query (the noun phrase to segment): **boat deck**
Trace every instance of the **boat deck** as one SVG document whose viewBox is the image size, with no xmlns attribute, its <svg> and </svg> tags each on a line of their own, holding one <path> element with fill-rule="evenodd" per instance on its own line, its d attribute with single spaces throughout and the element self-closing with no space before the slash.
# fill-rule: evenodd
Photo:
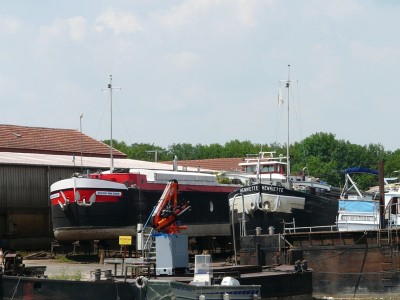
<svg viewBox="0 0 400 300">
<path fill-rule="evenodd" d="M 267 298 L 276 297 L 276 299 L 295 296 L 298 299 L 311 299 L 313 290 L 312 285 L 312 270 L 304 271 L 295 271 L 294 266 L 290 265 L 278 265 L 266 267 L 253 265 L 223 266 L 219 265 L 213 266 L 213 284 L 220 284 L 223 278 L 228 276 L 237 279 L 241 285 L 260 285 L 262 299 Z M 155 284 L 160 284 L 160 282 L 175 282 L 190 283 L 193 279 L 193 270 L 190 270 L 190 273 L 170 276 L 165 275 L 148 278 Z M 128 277 L 127 282 L 135 283 L 136 278 Z"/>
<path fill-rule="evenodd" d="M 300 272 L 296 272 L 293 266 L 289 265 L 275 265 L 270 267 L 251 265 L 227 265 L 223 263 L 213 263 L 213 282 L 218 285 L 223 278 L 228 276 L 238 279 L 241 285 L 261 285 L 261 298 L 275 297 L 279 298 L 289 296 L 305 296 L 305 299 L 311 299 L 312 291 L 312 271 Z M 64 263 L 51 260 L 24 260 L 25 266 L 46 266 L 45 274 L 49 279 L 56 278 L 60 273 L 64 274 L 81 275 L 81 281 L 92 281 L 96 282 L 95 273 L 100 273 L 100 282 L 106 282 L 105 276 L 106 272 L 110 273 L 114 272 L 114 266 L 109 264 L 89 263 Z M 159 290 L 163 290 L 168 283 L 172 281 L 186 283 L 191 282 L 194 277 L 192 268 L 188 273 L 183 274 L 167 275 L 162 275 L 154 276 L 154 272 L 150 276 L 146 276 L 150 285 L 159 286 Z M 117 265 L 117 274 L 112 276 L 112 282 L 118 282 L 128 284 L 135 287 L 137 279 L 136 274 L 129 272 L 126 277 L 122 272 L 121 265 Z M 147 274 L 140 273 L 142 276 Z"/>
</svg>

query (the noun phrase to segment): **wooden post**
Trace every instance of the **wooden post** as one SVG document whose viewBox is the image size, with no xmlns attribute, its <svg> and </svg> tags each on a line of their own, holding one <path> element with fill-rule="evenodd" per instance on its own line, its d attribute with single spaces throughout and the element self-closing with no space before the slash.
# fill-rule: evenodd
<svg viewBox="0 0 400 300">
<path fill-rule="evenodd" d="M 105 254 L 105 250 L 101 249 L 100 252 L 100 264 L 104 264 Z"/>
<path fill-rule="evenodd" d="M 385 199 L 384 180 L 384 172 L 383 161 L 379 159 L 378 164 L 379 184 L 379 209 L 380 225 L 380 229 L 384 229 L 386 227 L 384 218 L 385 216 Z"/>
</svg>

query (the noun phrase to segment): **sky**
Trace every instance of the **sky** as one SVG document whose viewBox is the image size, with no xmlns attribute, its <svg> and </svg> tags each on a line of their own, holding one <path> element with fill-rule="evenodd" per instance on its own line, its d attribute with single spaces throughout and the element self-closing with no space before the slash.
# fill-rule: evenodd
<svg viewBox="0 0 400 300">
<path fill-rule="evenodd" d="M 320 132 L 331 133 L 338 139 L 361 145 L 380 144 L 388 151 L 400 149 L 400 141 L 397 137 L 400 103 L 397 89 L 400 85 L 400 1 L 369 0 L 201 0 L 130 0 L 40 1 L 3 1 L 0 13 L 0 83 L 1 123 L 36 127 L 76 129 L 98 140 L 115 139 L 129 144 L 147 143 L 166 148 L 174 144 L 222 144 L 234 140 L 265 144 L 295 142 Z M 113 91 L 107 89 L 112 74 Z M 284 101 L 278 105 L 279 90 Z M 289 94 L 284 84 L 290 79 Z"/>
</svg>

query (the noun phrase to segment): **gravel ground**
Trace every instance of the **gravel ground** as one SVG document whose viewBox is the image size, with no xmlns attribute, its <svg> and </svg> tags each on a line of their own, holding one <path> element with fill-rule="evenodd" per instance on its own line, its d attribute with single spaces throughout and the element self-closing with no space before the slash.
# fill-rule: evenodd
<svg viewBox="0 0 400 300">
<path fill-rule="evenodd" d="M 80 277 L 80 280 L 89 280 L 94 278 L 94 271 L 99 268 L 102 271 L 110 270 L 114 276 L 115 273 L 114 265 L 105 263 L 101 264 L 91 259 L 87 261 L 76 261 L 72 260 L 65 262 L 63 260 L 55 258 L 56 259 L 24 259 L 23 262 L 26 267 L 39 266 L 46 266 L 45 276 L 52 278 Z M 117 265 L 117 276 L 122 276 L 122 269 L 121 265 Z M 102 272 L 102 277 L 104 276 L 104 272 Z"/>
</svg>

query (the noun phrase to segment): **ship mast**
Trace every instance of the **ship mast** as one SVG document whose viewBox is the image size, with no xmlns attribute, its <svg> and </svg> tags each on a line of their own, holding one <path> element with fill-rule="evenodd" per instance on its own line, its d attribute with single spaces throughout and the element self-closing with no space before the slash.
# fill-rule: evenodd
<svg viewBox="0 0 400 300">
<path fill-rule="evenodd" d="M 112 100 L 112 94 L 113 90 L 118 90 L 122 89 L 118 87 L 113 87 L 112 82 L 112 75 L 110 75 L 110 82 L 105 90 L 107 90 L 109 91 L 110 99 L 110 172 L 113 172 L 114 168 L 113 153 L 113 126 L 112 128 L 113 122 L 113 118 L 112 107 L 113 109 Z"/>
<path fill-rule="evenodd" d="M 287 177 L 289 181 L 290 171 L 290 156 L 289 152 L 290 138 L 290 120 L 289 107 L 290 87 L 290 63 L 288 66 L 288 78 L 286 82 L 287 96 L 287 150 L 286 158 L 287 160 Z"/>
</svg>

